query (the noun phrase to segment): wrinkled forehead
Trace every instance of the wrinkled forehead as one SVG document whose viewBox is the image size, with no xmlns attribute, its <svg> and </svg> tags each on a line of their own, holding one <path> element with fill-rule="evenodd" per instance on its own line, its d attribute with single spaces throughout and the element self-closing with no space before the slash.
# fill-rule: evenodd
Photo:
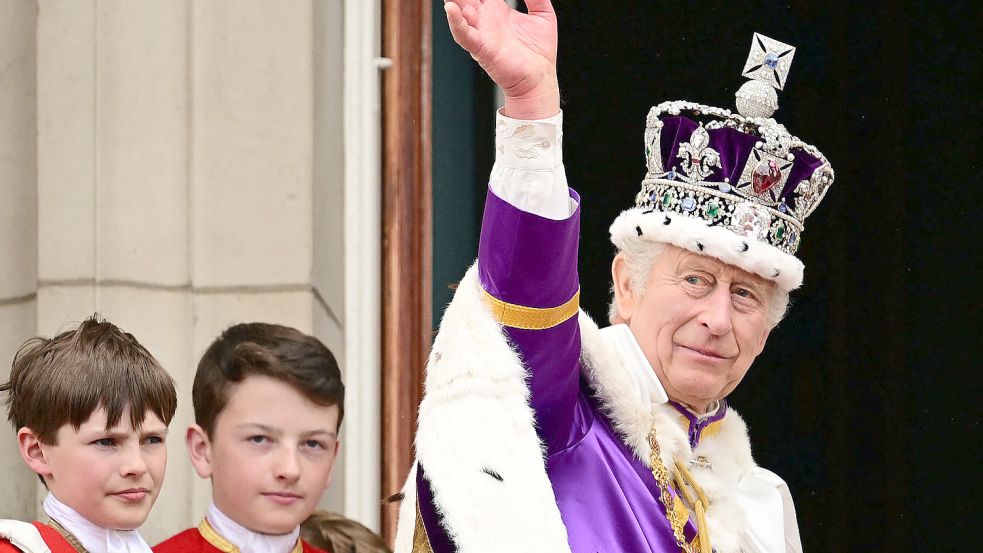
<svg viewBox="0 0 983 553">
<path fill-rule="evenodd" d="M 669 245 L 665 254 L 673 257 L 675 269 L 677 273 L 693 270 L 703 271 L 713 275 L 719 280 L 749 284 L 764 290 L 769 290 L 775 287 L 775 282 L 736 266 L 724 262 L 714 257 L 693 252 L 673 245 Z"/>
</svg>

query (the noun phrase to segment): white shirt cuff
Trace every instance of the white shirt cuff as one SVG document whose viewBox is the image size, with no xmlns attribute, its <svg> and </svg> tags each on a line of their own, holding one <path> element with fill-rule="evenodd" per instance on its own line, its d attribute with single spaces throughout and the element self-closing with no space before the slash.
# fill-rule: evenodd
<svg viewBox="0 0 983 553">
<path fill-rule="evenodd" d="M 549 118 L 536 120 L 520 120 L 507 117 L 499 109 L 497 113 L 496 130 L 496 162 L 508 167 L 531 170 L 549 170 L 562 166 L 562 112 Z"/>
<path fill-rule="evenodd" d="M 496 159 L 489 181 L 490 190 L 503 200 L 524 211 L 555 220 L 567 219 L 576 209 L 576 203 L 570 197 L 562 161 L 562 112 L 549 118 L 537 120 L 519 120 L 506 117 L 499 111 L 497 115 L 496 132 Z"/>
</svg>

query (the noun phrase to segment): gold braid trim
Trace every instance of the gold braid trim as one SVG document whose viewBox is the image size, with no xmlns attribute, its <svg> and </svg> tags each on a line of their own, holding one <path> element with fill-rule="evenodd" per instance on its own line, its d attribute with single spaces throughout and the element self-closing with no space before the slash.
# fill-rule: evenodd
<svg viewBox="0 0 983 553">
<path fill-rule="evenodd" d="M 684 529 L 688 513 L 684 504 L 682 509 L 678 508 L 682 502 L 670 493 L 670 481 L 668 471 L 661 459 L 661 450 L 656 438 L 656 431 L 653 426 L 648 436 L 650 448 L 650 467 L 660 489 L 659 499 L 664 504 L 666 516 L 669 522 L 678 546 L 684 553 L 712 553 L 708 532 L 705 520 L 705 513 L 701 513 L 701 506 L 697 505 L 697 522 L 698 534 L 691 544 L 686 541 Z M 697 493 L 706 499 L 701 488 Z M 676 461 L 677 470 L 681 463 Z M 694 489 L 698 488 L 694 480 Z M 689 493 L 688 488 L 684 493 Z"/>
<path fill-rule="evenodd" d="M 240 553 L 239 548 L 220 535 L 211 525 L 208 521 L 206 516 L 201 522 L 197 528 L 207 542 L 224 553 Z M 302 541 L 299 537 L 290 553 L 302 553 L 303 549 Z"/>
<path fill-rule="evenodd" d="M 65 528 L 56 520 L 50 517 L 48 520 L 48 525 L 61 535 L 77 553 L 88 553 L 88 552 L 77 538 Z"/>
<path fill-rule="evenodd" d="M 203 518 L 198 527 L 199 532 L 207 542 L 224 553 L 240 553 L 239 548 L 227 540 L 216 531 L 211 525 L 206 518 Z"/>
<path fill-rule="evenodd" d="M 566 302 L 562 305 L 550 308 L 537 308 L 508 303 L 493 296 L 486 291 L 482 294 L 484 302 L 489 308 L 494 319 L 501 324 L 509 327 L 528 330 L 544 330 L 556 326 L 577 314 L 579 307 L 579 301 L 580 289 Z"/>
<path fill-rule="evenodd" d="M 413 537 L 413 544 L 411 553 L 433 553 L 433 551 L 425 525 L 422 519 L 422 514 L 420 510 L 419 497 L 418 495 L 416 506 L 415 525 Z"/>
</svg>

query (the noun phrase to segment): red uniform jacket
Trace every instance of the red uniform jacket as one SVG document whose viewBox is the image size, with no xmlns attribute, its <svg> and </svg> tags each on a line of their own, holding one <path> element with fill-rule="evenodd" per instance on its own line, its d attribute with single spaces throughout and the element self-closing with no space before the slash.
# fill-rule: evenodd
<svg viewBox="0 0 983 553">
<path fill-rule="evenodd" d="M 239 553 L 239 549 L 226 540 L 213 529 L 206 519 L 203 519 L 201 524 L 196 528 L 190 528 L 168 539 L 153 547 L 154 553 Z M 290 553 L 330 553 L 312 546 L 302 540 L 298 540 L 297 544 Z M 53 549 L 51 553 L 59 553 Z M 1 548 L 0 553 L 4 552 Z"/>
<path fill-rule="evenodd" d="M 52 553 L 76 553 L 76 549 L 57 531 L 53 528 L 43 523 L 36 521 L 32 523 L 39 531 L 43 540 L 47 545 Z M 0 539 L 0 553 L 20 553 L 20 549 L 12 545 L 6 540 Z"/>
</svg>

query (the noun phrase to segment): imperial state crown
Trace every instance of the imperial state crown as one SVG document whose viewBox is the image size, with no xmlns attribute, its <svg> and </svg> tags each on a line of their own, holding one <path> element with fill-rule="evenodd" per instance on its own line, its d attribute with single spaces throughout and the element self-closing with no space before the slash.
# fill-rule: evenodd
<svg viewBox="0 0 983 553">
<path fill-rule="evenodd" d="M 776 282 L 785 292 L 801 286 L 804 266 L 795 256 L 804 230 L 804 222 L 824 197 L 834 179 L 834 171 L 821 151 L 792 135 L 770 116 L 778 107 L 776 89 L 783 89 L 796 48 L 756 33 L 742 74 L 749 79 L 736 93 L 737 112 L 687 101 L 668 101 L 652 107 L 647 117 L 644 144 L 647 172 L 633 207 L 621 213 L 610 228 L 612 242 L 621 249 L 625 241 L 638 238 L 668 243 L 721 260 Z"/>
</svg>

